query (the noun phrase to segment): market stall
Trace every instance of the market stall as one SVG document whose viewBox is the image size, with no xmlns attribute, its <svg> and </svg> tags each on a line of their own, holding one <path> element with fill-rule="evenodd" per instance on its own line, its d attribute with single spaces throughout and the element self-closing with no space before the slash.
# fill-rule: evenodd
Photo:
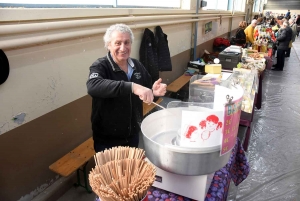
<svg viewBox="0 0 300 201">
<path fill-rule="evenodd" d="M 264 72 L 266 68 L 272 66 L 272 61 L 270 61 L 270 54 L 272 54 L 272 49 L 269 48 L 267 53 L 263 52 L 258 52 L 258 50 L 248 49 L 243 49 L 242 54 L 241 63 L 233 70 L 237 75 L 239 80 L 245 91 L 244 100 L 248 100 L 249 107 L 244 109 L 241 115 L 240 125 L 244 125 L 244 126 L 248 127 L 244 143 L 243 144 L 245 151 L 247 151 L 251 135 L 250 130 L 251 124 L 253 119 L 254 111 L 254 107 L 260 110 L 262 101 L 262 81 L 264 76 Z"/>
<path fill-rule="evenodd" d="M 141 125 L 141 129 L 143 134 L 144 148 L 146 156 L 146 161 L 154 166 L 156 171 L 155 176 L 155 180 L 148 190 L 147 195 L 143 200 L 154 200 L 159 199 L 168 200 L 203 200 L 226 199 L 231 180 L 237 185 L 243 181 L 247 176 L 249 172 L 249 166 L 245 155 L 243 146 L 237 137 L 238 133 L 238 129 L 241 121 L 241 113 L 246 113 L 252 115 L 256 96 L 259 88 L 259 72 L 265 70 L 264 57 L 257 61 L 243 54 L 244 64 L 238 64 L 238 68 L 233 68 L 232 73 L 224 72 L 218 73 L 213 69 L 214 74 L 200 75 L 191 76 L 189 88 L 189 102 L 174 101 L 170 102 L 166 108 L 155 112 L 147 116 L 143 121 Z M 219 70 L 220 65 L 213 65 Z"/>
<path fill-rule="evenodd" d="M 205 201 L 216 200 L 226 200 L 228 193 L 230 182 L 233 181 L 236 186 L 246 179 L 249 173 L 250 169 L 246 156 L 239 139 L 237 139 L 236 143 L 231 155 L 229 162 L 224 167 L 217 171 L 213 174 L 209 188 L 205 197 Z M 154 201 L 158 198 L 159 199 L 168 200 L 167 199 L 176 201 L 179 200 L 189 201 L 192 200 L 189 196 L 183 196 L 175 192 L 171 192 L 152 186 L 148 192 L 148 201 Z M 192 188 L 189 184 L 188 188 Z"/>
<path fill-rule="evenodd" d="M 217 197 L 226 198 L 230 182 L 232 178 L 239 178 L 240 182 L 244 180 L 249 172 L 249 167 L 242 147 L 237 137 L 243 90 L 240 86 L 233 86 L 231 90 L 241 92 L 232 96 L 227 87 L 218 85 L 214 91 L 214 98 L 213 102 L 207 103 L 187 102 L 175 101 L 168 104 L 168 108 L 154 113 L 145 118 L 141 126 L 144 137 L 144 144 L 147 157 L 157 168 L 157 178 L 149 192 L 148 198 L 152 200 L 159 198 L 164 200 L 172 198 L 176 200 L 178 196 L 185 199 L 202 200 L 212 200 Z M 193 83 L 191 79 L 189 87 L 195 90 Z M 214 129 L 210 130 L 207 125 L 210 124 Z M 211 121 L 215 123 L 208 123 Z"/>
<path fill-rule="evenodd" d="M 274 43 L 276 39 L 271 27 L 269 27 L 265 25 L 259 25 L 255 27 L 254 34 L 254 44 L 252 44 L 252 48 L 253 50 L 257 50 L 259 52 L 267 53 L 268 51 L 268 49 L 272 48 L 273 44 Z"/>
<path fill-rule="evenodd" d="M 243 146 L 247 152 L 250 136 L 250 128 L 254 113 L 254 108 L 260 109 L 262 100 L 262 82 L 265 69 L 267 65 L 271 65 L 267 61 L 271 52 L 271 50 L 267 53 L 257 51 L 250 48 L 248 49 L 243 49 L 238 46 L 230 46 L 218 55 L 222 66 L 222 72 L 219 74 L 196 75 L 191 78 L 191 83 L 196 80 L 200 80 L 198 85 L 190 85 L 189 100 L 196 102 L 209 102 L 214 100 L 214 84 L 224 84 L 227 82 L 239 83 L 244 90 L 241 118 L 240 119 L 240 124 L 248 128 Z M 224 75 L 227 76 L 228 72 L 233 74 L 228 78 L 224 79 Z"/>
</svg>

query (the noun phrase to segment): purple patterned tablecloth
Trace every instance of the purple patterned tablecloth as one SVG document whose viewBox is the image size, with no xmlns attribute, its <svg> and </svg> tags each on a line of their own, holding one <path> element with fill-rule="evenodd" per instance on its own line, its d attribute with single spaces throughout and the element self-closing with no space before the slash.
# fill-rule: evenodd
<svg viewBox="0 0 300 201">
<path fill-rule="evenodd" d="M 211 185 L 208 191 L 206 196 L 205 201 L 225 201 L 227 198 L 230 183 L 231 179 L 237 187 L 243 180 L 245 180 L 248 175 L 250 170 L 248 162 L 243 148 L 238 138 L 235 146 L 232 151 L 230 159 L 226 166 L 219 170 L 215 172 Z M 148 192 L 148 201 L 193 201 L 192 199 L 178 195 L 174 192 L 169 192 L 152 186 Z"/>
<path fill-rule="evenodd" d="M 249 173 L 250 169 L 243 147 L 238 138 L 235 146 L 232 151 L 230 159 L 226 166 L 215 172 L 212 182 L 205 198 L 205 201 L 226 201 L 231 180 L 232 180 L 236 186 L 246 179 Z M 176 192 L 169 192 L 155 187 L 151 187 L 148 192 L 148 201 L 193 201 L 195 200 L 179 195 L 177 195 Z M 96 197 L 96 201 L 100 201 L 100 199 Z"/>
</svg>

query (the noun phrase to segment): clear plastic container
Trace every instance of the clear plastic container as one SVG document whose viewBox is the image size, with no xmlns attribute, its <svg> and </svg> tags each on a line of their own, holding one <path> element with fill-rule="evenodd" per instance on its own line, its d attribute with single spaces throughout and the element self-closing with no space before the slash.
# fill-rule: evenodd
<svg viewBox="0 0 300 201">
<path fill-rule="evenodd" d="M 214 101 L 214 91 L 215 87 L 213 86 L 209 86 L 196 84 L 193 82 L 204 77 L 204 75 L 195 75 L 190 79 L 189 92 L 189 102 L 196 102 L 205 103 L 209 103 Z"/>
</svg>

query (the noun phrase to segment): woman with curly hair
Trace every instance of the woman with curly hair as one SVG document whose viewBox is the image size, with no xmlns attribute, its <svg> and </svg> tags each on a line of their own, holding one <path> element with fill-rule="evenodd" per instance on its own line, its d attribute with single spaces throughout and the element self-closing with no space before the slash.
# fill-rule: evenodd
<svg viewBox="0 0 300 201">
<path fill-rule="evenodd" d="M 235 40 L 236 45 L 243 47 L 246 45 L 246 35 L 244 31 L 244 30 L 247 26 L 247 25 L 246 21 L 242 21 L 239 23 L 239 27 L 236 33 Z"/>
</svg>

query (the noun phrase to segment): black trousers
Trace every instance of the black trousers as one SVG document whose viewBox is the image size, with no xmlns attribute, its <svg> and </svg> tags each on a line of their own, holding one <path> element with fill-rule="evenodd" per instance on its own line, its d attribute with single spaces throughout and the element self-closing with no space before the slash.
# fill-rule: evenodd
<svg viewBox="0 0 300 201">
<path fill-rule="evenodd" d="M 277 61 L 276 68 L 282 70 L 283 70 L 284 65 L 285 55 L 286 50 L 278 49 L 277 50 Z"/>
<path fill-rule="evenodd" d="M 285 56 L 288 57 L 290 57 L 291 48 L 287 49 L 289 50 L 286 50 Z"/>
</svg>

